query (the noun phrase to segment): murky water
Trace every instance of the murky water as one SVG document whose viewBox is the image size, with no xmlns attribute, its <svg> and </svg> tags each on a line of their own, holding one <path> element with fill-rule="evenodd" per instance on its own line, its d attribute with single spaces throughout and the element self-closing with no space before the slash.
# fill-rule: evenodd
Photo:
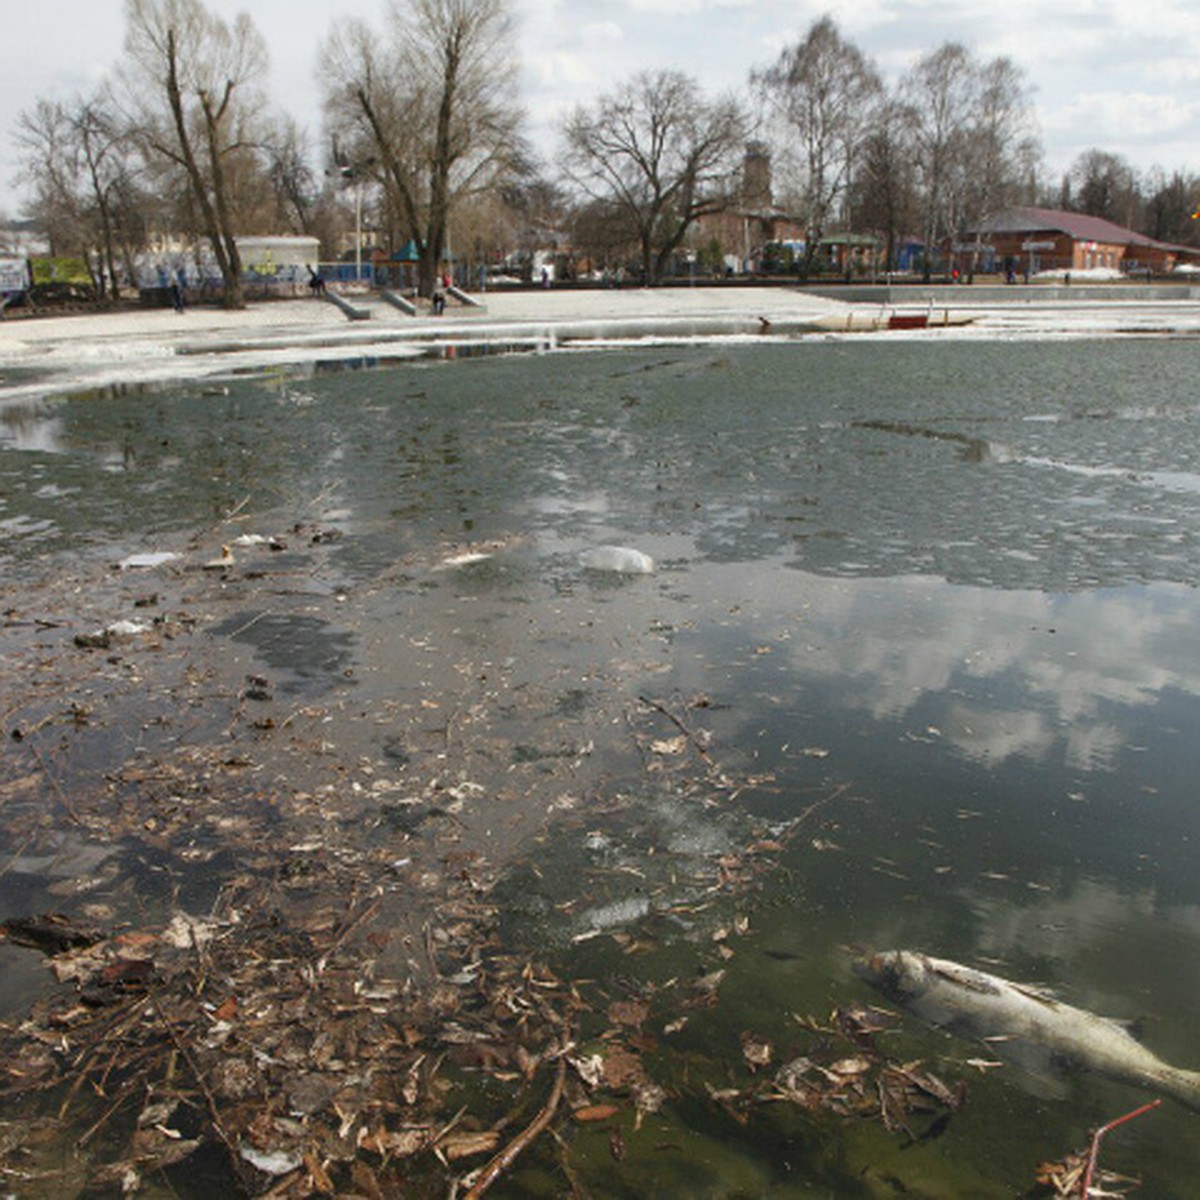
<svg viewBox="0 0 1200 1200">
<path fill-rule="evenodd" d="M 593 1195 L 1015 1196 L 1031 1185 L 1035 1164 L 1086 1144 L 1087 1130 L 1138 1105 L 1145 1096 L 1115 1083 L 966 1067 L 978 1048 L 906 1024 L 903 1044 L 972 1084 L 969 1102 L 940 1138 L 910 1148 L 880 1130 L 764 1105 L 741 1124 L 705 1099 L 744 1072 L 739 1038 L 751 1030 L 786 1052 L 796 1021 L 871 995 L 848 969 L 850 947 L 912 947 L 1055 988 L 1071 1003 L 1122 1019 L 1145 1018 L 1147 1042 L 1170 1063 L 1200 1067 L 1193 1012 L 1200 976 L 1200 817 L 1194 787 L 1200 765 L 1200 431 L 1193 342 L 806 343 L 585 352 L 228 380 L 225 386 L 84 396 L 0 408 L 0 563 L 9 583 L 151 550 L 179 549 L 237 507 L 262 534 L 320 527 L 322 541 L 293 540 L 284 558 L 293 597 L 220 612 L 201 632 L 276 674 L 289 698 L 351 693 L 364 711 L 387 698 L 442 686 L 430 656 L 439 644 L 490 675 L 491 705 L 523 771 L 568 748 L 505 709 L 506 697 L 540 686 L 547 710 L 594 739 L 593 698 L 608 682 L 683 714 L 684 698 L 707 697 L 686 719 L 711 732 L 710 758 L 746 786 L 698 795 L 642 775 L 601 739 L 593 753 L 610 756 L 612 790 L 574 809 L 501 884 L 513 944 L 552 950 L 556 968 L 603 981 L 613 995 L 658 987 L 652 1070 L 672 1099 L 637 1131 L 627 1122 L 625 1159 L 579 1134 L 579 1168 Z M 1191 1196 L 1196 1168 L 1192 1117 L 1171 1104 L 1112 1135 L 1105 1158 L 1145 1179 L 1147 1196 Z M 811 810 L 801 831 L 750 888 L 704 894 L 704 868 Z M 726 969 L 720 1002 L 669 1036 L 671 980 Z M 636 547 L 658 560 L 654 576 L 601 576 L 580 566 L 579 553 L 600 543 Z M 377 722 L 328 734 L 393 764 L 410 753 Z M 510 1194 L 553 1194 L 555 1184 L 529 1167 Z M 482 546 L 490 557 L 445 567 L 464 548 Z M 737 937 L 713 940 L 714 929 L 747 917 Z"/>
</svg>

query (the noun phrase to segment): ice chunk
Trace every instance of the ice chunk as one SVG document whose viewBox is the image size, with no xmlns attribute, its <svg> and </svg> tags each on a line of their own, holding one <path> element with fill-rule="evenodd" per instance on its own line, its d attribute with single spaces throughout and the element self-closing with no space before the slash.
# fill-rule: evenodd
<svg viewBox="0 0 1200 1200">
<path fill-rule="evenodd" d="M 105 630 L 108 634 L 116 636 L 132 636 L 147 632 L 153 627 L 148 623 L 122 619 L 108 625 Z"/>
<path fill-rule="evenodd" d="M 592 548 L 584 552 L 581 556 L 582 563 L 586 569 L 629 574 L 649 574 L 655 571 L 654 559 L 640 550 L 626 547 L 606 545 Z"/>
<path fill-rule="evenodd" d="M 129 569 L 144 569 L 156 567 L 179 558 L 178 554 L 174 552 L 147 552 L 130 555 L 120 561 L 117 566 L 122 570 Z"/>
<path fill-rule="evenodd" d="M 442 562 L 443 567 L 455 567 L 474 564 L 490 559 L 493 555 L 488 552 L 466 552 L 445 558 Z"/>
</svg>

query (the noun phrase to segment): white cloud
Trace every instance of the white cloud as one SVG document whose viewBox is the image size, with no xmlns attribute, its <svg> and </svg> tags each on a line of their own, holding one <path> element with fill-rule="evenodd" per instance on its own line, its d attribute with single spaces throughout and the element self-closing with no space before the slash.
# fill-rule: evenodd
<svg viewBox="0 0 1200 1200">
<path fill-rule="evenodd" d="M 527 60 L 525 65 L 535 85 L 555 94 L 574 92 L 581 88 L 590 88 L 598 85 L 603 78 L 603 72 L 598 70 L 595 58 L 585 54 L 560 51 L 533 55 Z"/>
<path fill-rule="evenodd" d="M 1130 6 L 1103 0 L 1068 0 L 1053 6 L 1035 0 L 739 0 L 513 0 L 525 103 L 536 123 L 576 102 L 589 102 L 638 70 L 663 66 L 691 72 L 713 93 L 742 88 L 751 69 L 767 65 L 826 11 L 892 81 L 920 56 L 948 40 L 961 40 L 981 56 L 1007 54 L 1024 70 L 1035 94 L 1052 168 L 1059 170 L 1085 149 L 1097 144 L 1125 155 L 1136 167 L 1200 168 L 1194 133 L 1200 77 L 1200 7 L 1192 0 L 1149 0 Z M 5 44 L 11 48 L 0 83 L 0 207 L 11 207 L 5 187 L 14 162 L 8 135 L 18 112 L 36 98 L 86 90 L 106 73 L 122 51 L 123 0 L 57 0 L 41 7 L 7 1 L 4 16 Z M 269 43 L 275 95 L 317 139 L 320 133 L 320 45 L 336 17 L 360 17 L 378 27 L 386 0 L 205 0 L 225 18 L 247 8 Z"/>
<path fill-rule="evenodd" d="M 582 26 L 581 32 L 585 41 L 608 42 L 615 42 L 621 40 L 623 36 L 623 29 L 617 22 L 610 20 L 589 23 Z"/>
<path fill-rule="evenodd" d="M 1151 137 L 1164 137 L 1193 125 L 1197 115 L 1197 104 L 1184 102 L 1170 94 L 1142 92 L 1130 93 L 1093 92 L 1080 94 L 1073 102 L 1047 121 L 1047 128 L 1088 129 L 1094 145 L 1108 140 L 1125 143 L 1132 139 L 1142 140 Z"/>
</svg>

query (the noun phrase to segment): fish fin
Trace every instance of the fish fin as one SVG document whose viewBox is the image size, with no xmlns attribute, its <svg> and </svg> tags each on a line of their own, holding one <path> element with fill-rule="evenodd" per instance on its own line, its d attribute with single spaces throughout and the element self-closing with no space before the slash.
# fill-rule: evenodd
<svg viewBox="0 0 1200 1200">
<path fill-rule="evenodd" d="M 1058 1056 L 1046 1048 L 1029 1042 L 1018 1036 L 1009 1041 L 988 1040 L 989 1052 L 1009 1064 L 1019 1072 L 1023 1078 L 1025 1090 L 1044 1099 L 1061 1100 L 1067 1096 L 1069 1089 L 1068 1074 Z"/>
<path fill-rule="evenodd" d="M 1014 982 L 1010 985 L 1022 994 L 1035 1001 L 1052 1006 L 1057 1006 L 1062 1003 L 1058 996 L 1050 989 L 1035 985 Z"/>
<path fill-rule="evenodd" d="M 1139 1043 L 1144 1043 L 1146 1032 L 1146 1019 L 1143 1015 L 1129 1020 L 1111 1019 L 1114 1024 Z"/>
<path fill-rule="evenodd" d="M 933 974 L 957 986 L 982 994 L 997 994 L 999 989 L 996 983 L 988 976 L 971 968 L 944 960 L 930 958 L 926 960 L 927 969 Z"/>
</svg>

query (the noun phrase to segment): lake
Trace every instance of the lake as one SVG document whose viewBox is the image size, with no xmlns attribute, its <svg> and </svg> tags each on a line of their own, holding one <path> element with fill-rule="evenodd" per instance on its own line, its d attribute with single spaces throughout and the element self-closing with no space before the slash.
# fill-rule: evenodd
<svg viewBox="0 0 1200 1200">
<path fill-rule="evenodd" d="M 1200 771 L 1200 423 L 1193 339 L 932 342 L 804 338 L 345 364 L 25 401 L 0 409 L 0 557 L 8 606 L 29 608 L 38 587 L 93 626 L 128 613 L 130 575 L 111 566 L 132 553 L 215 551 L 238 535 L 278 536 L 281 550 L 232 550 L 265 558 L 271 589 L 200 573 L 185 578 L 194 640 L 224 679 L 263 671 L 290 712 L 325 704 L 331 756 L 405 779 L 433 762 L 434 750 L 386 714 L 422 702 L 448 710 L 441 768 L 481 788 L 458 815 L 466 840 L 489 846 L 504 945 L 592 985 L 602 999 L 647 1005 L 634 1046 L 666 1101 L 637 1116 L 627 1103 L 613 1123 L 572 1133 L 573 1170 L 592 1196 L 1014 1196 L 1031 1188 L 1037 1163 L 1086 1147 L 1091 1131 L 1154 1094 L 1049 1063 L 999 1066 L 1003 1054 L 903 1020 L 895 1054 L 967 1083 L 967 1103 L 927 1139 L 782 1103 L 720 1103 L 723 1089 L 746 1095 L 811 1043 L 802 1020 L 880 999 L 850 969 L 860 952 L 909 947 L 1050 989 L 1073 1006 L 1141 1025 L 1145 1042 L 1173 1066 L 1200 1067 L 1193 1014 L 1200 977 L 1200 816 L 1194 786 Z M 1170 1101 L 1106 1139 L 1105 1165 L 1144 1178 L 1146 1195 L 1186 1197 L 1195 1189 L 1194 1117 Z M 68 787 L 161 745 L 146 693 L 112 691 L 101 731 L 79 730 L 56 762 Z M 63 903 L 41 858 L 0 875 L 1 915 Z M 562 1195 L 550 1150 L 515 1171 L 496 1194 Z M 607 544 L 652 555 L 652 575 L 590 570 L 580 555 Z M 4 946 L 10 1012 L 41 988 L 31 953 Z M 720 972 L 711 1003 L 683 1003 L 689 983 Z M 220 888 L 213 875 L 178 884 L 198 905 Z M 221 722 L 198 714 L 184 740 L 216 738 Z M 582 1032 L 610 1044 L 617 1035 L 595 1015 Z M 31 641 L 10 662 L 37 657 Z"/>
</svg>

